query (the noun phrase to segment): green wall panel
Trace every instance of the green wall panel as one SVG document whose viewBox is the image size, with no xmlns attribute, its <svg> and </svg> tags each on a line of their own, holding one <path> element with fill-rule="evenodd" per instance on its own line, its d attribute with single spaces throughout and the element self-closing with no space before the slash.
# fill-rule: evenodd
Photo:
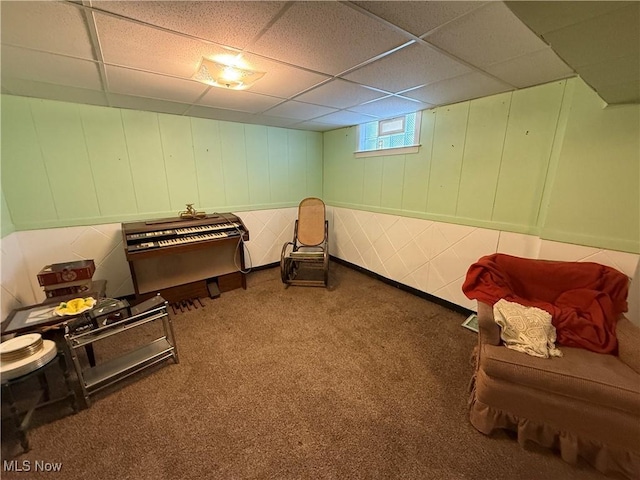
<svg viewBox="0 0 640 480">
<path fill-rule="evenodd" d="M 169 190 L 163 155 L 158 115 L 153 113 L 130 110 L 120 110 L 125 134 L 137 204 L 139 213 L 168 212 L 172 210 L 169 199 Z"/>
<path fill-rule="evenodd" d="M 502 223 L 524 226 L 536 226 L 551 152 L 555 136 L 565 83 L 564 81 L 551 83 L 532 89 L 519 90 L 513 93 L 498 180 L 492 220 Z"/>
<path fill-rule="evenodd" d="M 101 215 L 96 194 L 95 181 L 88 156 L 87 147 L 79 112 L 79 105 L 66 103 L 54 104 L 46 101 L 33 99 L 30 103 L 39 143 L 42 150 L 50 185 L 59 218 L 72 218 L 95 217 Z"/>
<path fill-rule="evenodd" d="M 185 204 L 194 204 L 197 208 L 199 201 L 199 192 L 197 186 L 197 178 L 193 148 L 193 142 L 189 118 L 163 114 L 158 115 L 165 168 L 167 176 L 170 206 L 177 213 L 185 208 Z"/>
<path fill-rule="evenodd" d="M 323 165 L 323 143 L 322 136 L 312 132 L 305 132 L 306 138 L 306 167 L 307 195 L 311 197 L 322 197 Z"/>
<path fill-rule="evenodd" d="M 2 116 L 2 136 L 1 149 L 2 171 L 2 186 L 3 194 L 12 216 L 27 224 L 36 224 L 57 218 L 57 213 L 42 152 L 31 114 L 30 99 L 21 97 L 3 96 L 1 112 Z"/>
<path fill-rule="evenodd" d="M 97 196 L 101 214 L 107 216 L 138 213 L 129 159 L 120 110 L 79 105 L 79 110 Z"/>
<path fill-rule="evenodd" d="M 343 207 L 390 213 L 506 231 L 532 234 L 559 241 L 639 253 L 640 205 L 640 106 L 605 106 L 583 81 L 575 78 L 438 108 L 422 112 L 421 147 L 417 154 L 355 159 L 357 128 L 351 127 L 324 133 L 324 193 L 327 203 Z"/>
<path fill-rule="evenodd" d="M 269 167 L 269 156 L 265 154 L 265 147 L 268 143 L 268 129 L 266 126 L 254 125 L 245 125 L 245 136 L 248 182 L 249 195 L 251 204 L 269 204 L 271 201 L 271 196 L 269 180 L 270 176 Z"/>
<path fill-rule="evenodd" d="M 301 200 L 306 197 L 307 189 L 307 181 L 306 174 L 307 170 L 306 159 L 306 137 L 305 132 L 298 130 L 288 130 L 288 165 L 290 192 L 292 198 Z"/>
<path fill-rule="evenodd" d="M 246 152 L 244 140 L 245 136 L 244 125 L 236 123 L 226 122 L 220 122 L 220 134 L 225 140 L 222 146 L 222 158 L 225 182 L 226 184 L 226 195 L 229 205 L 242 206 L 250 205 L 249 197 Z"/>
<path fill-rule="evenodd" d="M 459 188 L 466 133 L 467 121 L 469 110 L 469 102 L 465 102 L 437 109 L 436 114 L 432 158 L 429 177 L 427 203 L 427 212 L 442 215 L 455 215 Z"/>
<path fill-rule="evenodd" d="M 367 158 L 364 167 L 363 204 L 369 206 L 381 207 L 382 183 L 383 175 L 384 157 L 379 156 L 377 157 L 371 157 Z"/>
<path fill-rule="evenodd" d="M 280 128 L 268 127 L 268 149 L 271 201 L 275 203 L 283 202 L 290 198 L 289 185 L 289 176 L 288 172 L 289 164 L 288 160 L 287 135 L 287 131 Z"/>
<path fill-rule="evenodd" d="M 324 144 L 325 152 L 324 156 L 325 178 L 323 185 L 324 194 L 327 200 L 331 200 L 339 202 L 349 202 L 355 200 L 358 204 L 362 200 L 364 164 L 360 159 L 354 159 L 354 153 L 357 147 L 357 128 L 350 127 L 325 133 L 325 140 Z M 330 183 L 326 180 L 330 178 Z"/>
<path fill-rule="evenodd" d="M 609 245 L 613 248 L 640 253 L 640 105 L 605 106 L 599 97 L 582 82 L 577 82 L 573 97 L 573 107 L 570 113 L 562 146 L 559 163 L 551 192 L 546 222 L 542 231 L 542 237 L 560 241 L 572 241 L 587 245 Z"/>
<path fill-rule="evenodd" d="M 190 118 L 193 142 L 193 148 L 196 170 L 196 178 L 199 194 L 196 209 L 216 210 L 220 207 L 226 205 L 225 179 L 222 162 L 221 141 L 218 121 L 195 118 Z"/>
<path fill-rule="evenodd" d="M 2 95 L 2 188 L 8 219 L 12 220 L 16 230 L 118 222 L 175 215 L 189 203 L 208 211 L 237 211 L 295 206 L 303 196 L 322 195 L 323 176 L 323 137 L 321 133 L 307 132 L 138 111 L 117 109 Z M 11 230 L 11 224 L 4 223 L 4 231 Z"/>
<path fill-rule="evenodd" d="M 422 111 L 421 121 L 420 140 L 421 146 L 418 153 L 405 155 L 402 209 L 415 212 L 426 212 L 430 166 L 433 142 L 436 115 L 434 110 Z"/>
<path fill-rule="evenodd" d="M 460 184 L 456 215 L 462 217 L 486 220 L 491 220 L 497 183 L 504 144 L 512 93 L 508 93 L 480 99 L 470 103 L 465 147 L 460 178 Z"/>
<path fill-rule="evenodd" d="M 382 169 L 381 206 L 384 208 L 399 210 L 402 206 L 405 155 L 395 155 L 393 156 L 386 156 L 382 157 L 383 161 Z"/>
</svg>

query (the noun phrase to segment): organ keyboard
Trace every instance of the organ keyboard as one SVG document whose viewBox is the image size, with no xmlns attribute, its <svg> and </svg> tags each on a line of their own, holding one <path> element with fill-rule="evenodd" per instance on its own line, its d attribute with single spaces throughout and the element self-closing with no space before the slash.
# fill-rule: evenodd
<svg viewBox="0 0 640 480">
<path fill-rule="evenodd" d="M 207 285 L 214 281 L 221 285 L 220 290 L 242 287 L 246 289 L 246 281 L 244 275 L 244 248 L 238 243 L 242 240 L 249 240 L 249 233 L 241 219 L 233 214 L 212 214 L 200 219 L 188 219 L 174 218 L 126 223 L 122 224 L 123 242 L 137 297 L 158 292 L 169 301 L 180 301 L 182 297 L 204 296 L 208 290 Z"/>
</svg>

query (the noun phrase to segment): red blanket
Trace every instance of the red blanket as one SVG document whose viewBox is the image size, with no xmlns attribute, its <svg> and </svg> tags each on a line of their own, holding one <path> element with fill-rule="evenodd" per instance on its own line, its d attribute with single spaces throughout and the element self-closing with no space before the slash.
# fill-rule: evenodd
<svg viewBox="0 0 640 480">
<path fill-rule="evenodd" d="M 503 254 L 493 254 L 481 258 L 469 268 L 462 290 L 467 297 L 492 305 L 502 298 L 519 304 L 541 308 L 552 315 L 552 322 L 556 328 L 558 343 L 565 346 L 580 347 L 599 353 L 615 353 L 617 348 L 615 329 L 620 314 L 627 311 L 628 277 L 616 269 L 595 263 L 583 262 L 563 262 L 526 259 Z"/>
</svg>

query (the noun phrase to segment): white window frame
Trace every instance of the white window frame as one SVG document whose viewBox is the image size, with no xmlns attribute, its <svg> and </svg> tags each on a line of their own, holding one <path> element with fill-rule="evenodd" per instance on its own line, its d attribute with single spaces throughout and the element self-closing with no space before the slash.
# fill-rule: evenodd
<svg viewBox="0 0 640 480">
<path fill-rule="evenodd" d="M 363 137 L 365 125 L 373 123 L 378 123 L 377 128 L 378 136 L 385 136 L 404 132 L 407 124 L 406 119 L 407 115 L 414 113 L 412 112 L 401 116 L 360 125 L 358 125 L 358 149 L 354 154 L 356 158 L 390 155 L 396 155 L 412 153 L 417 153 L 420 147 L 419 138 L 420 133 L 421 111 L 415 112 L 414 140 L 414 144 L 387 148 L 379 148 L 368 150 L 359 150 L 364 143 Z M 385 131 L 385 127 L 390 128 Z"/>
</svg>

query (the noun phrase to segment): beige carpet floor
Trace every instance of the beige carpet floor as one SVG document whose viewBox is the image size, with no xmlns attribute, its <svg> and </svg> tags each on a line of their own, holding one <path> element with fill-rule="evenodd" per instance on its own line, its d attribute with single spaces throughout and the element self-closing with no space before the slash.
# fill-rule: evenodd
<svg viewBox="0 0 640 480">
<path fill-rule="evenodd" d="M 181 363 L 166 363 L 95 396 L 90 408 L 71 415 L 62 406 L 41 411 L 35 419 L 39 424 L 29 433 L 32 451 L 14 458 L 30 467 L 30 472 L 2 472 L 2 479 L 173 479 L 604 479 L 587 465 L 569 466 L 555 453 L 532 446 L 523 450 L 512 436 L 502 432 L 489 438 L 476 431 L 467 420 L 468 383 L 473 370 L 470 359 L 477 335 L 460 326 L 466 316 L 417 297 L 347 267 L 331 263 L 330 289 L 302 287 L 283 288 L 278 267 L 259 271 L 248 275 L 248 289 L 229 291 L 216 300 L 204 299 L 205 307 L 173 316 Z M 114 343 L 95 347 L 99 360 L 151 333 L 136 332 Z M 5 421 L 3 425 L 3 467 L 18 449 Z M 61 463 L 61 472 L 35 472 L 36 461 Z"/>
</svg>

